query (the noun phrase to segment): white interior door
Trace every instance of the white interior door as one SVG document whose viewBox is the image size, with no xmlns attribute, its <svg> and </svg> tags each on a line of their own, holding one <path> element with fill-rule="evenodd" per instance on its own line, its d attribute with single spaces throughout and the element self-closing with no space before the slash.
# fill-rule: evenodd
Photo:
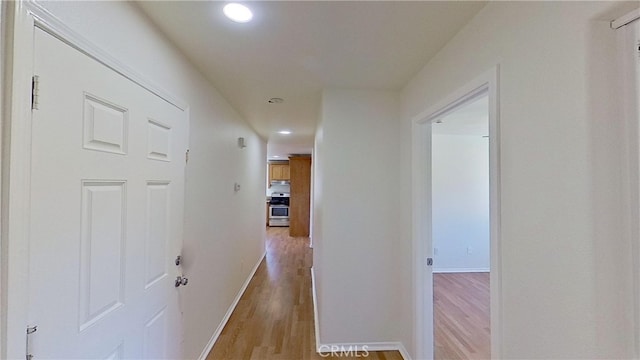
<svg viewBox="0 0 640 360">
<path fill-rule="evenodd" d="M 185 151 L 187 146 L 187 114 L 128 79 L 41 30 L 35 29 L 35 72 L 39 77 L 39 108 L 32 113 L 32 162 L 30 227 L 29 322 L 38 326 L 37 332 L 30 336 L 30 351 L 36 358 L 135 359 L 180 358 L 182 338 L 179 291 L 173 283 L 182 270 L 173 263 L 181 248 L 183 216 Z"/>
</svg>

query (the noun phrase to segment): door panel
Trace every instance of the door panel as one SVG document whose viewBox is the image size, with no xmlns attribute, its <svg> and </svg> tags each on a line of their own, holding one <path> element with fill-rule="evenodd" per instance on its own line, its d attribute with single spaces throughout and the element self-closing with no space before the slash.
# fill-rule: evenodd
<svg viewBox="0 0 640 360">
<path fill-rule="evenodd" d="M 80 322 L 80 332 L 124 305 L 124 283 L 125 267 L 124 240 L 123 231 L 125 227 L 125 181 L 98 182 L 90 181 L 82 183 L 82 192 L 80 252 L 80 293 L 79 300 Z"/>
<path fill-rule="evenodd" d="M 145 255 L 146 265 L 146 281 L 145 290 L 151 287 L 167 276 L 167 264 L 166 259 L 167 255 L 168 235 L 167 226 L 169 218 L 169 183 L 165 182 L 147 182 L 147 222 Z"/>
<path fill-rule="evenodd" d="M 181 291 L 172 283 L 182 270 L 172 262 L 181 249 L 184 191 L 184 156 L 187 145 L 187 114 L 179 109 L 96 61 L 41 30 L 35 29 L 35 71 L 40 80 L 39 109 L 33 111 L 30 246 L 29 323 L 38 325 L 38 331 L 32 335 L 30 352 L 37 358 L 125 359 L 130 358 L 181 358 L 182 328 L 178 297 Z"/>
</svg>

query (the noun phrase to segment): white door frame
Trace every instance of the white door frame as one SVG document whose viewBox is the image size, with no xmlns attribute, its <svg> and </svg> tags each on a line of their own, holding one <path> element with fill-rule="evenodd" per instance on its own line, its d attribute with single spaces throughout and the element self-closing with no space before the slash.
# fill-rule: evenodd
<svg viewBox="0 0 640 360">
<path fill-rule="evenodd" d="M 26 327 L 28 326 L 29 250 L 30 189 L 31 127 L 31 80 L 34 70 L 33 57 L 35 26 L 41 29 L 134 82 L 185 112 L 189 119 L 189 108 L 187 103 L 173 96 L 92 43 L 66 25 L 33 0 L 7 2 L 3 21 L 7 22 L 3 63 L 6 77 L 3 89 L 6 107 L 3 113 L 2 192 L 1 266 L 0 273 L 4 275 L 0 281 L 2 292 L 0 300 L 1 327 L 0 359 L 23 359 L 26 354 Z"/>
<path fill-rule="evenodd" d="M 618 52 L 617 61 L 619 71 L 617 80 L 622 90 L 622 113 L 624 117 L 625 143 L 625 161 L 627 166 L 623 174 L 625 182 L 624 186 L 629 194 L 626 205 L 628 210 L 624 219 L 626 226 L 627 235 L 631 242 L 633 278 L 635 288 L 634 293 L 634 349 L 636 359 L 640 354 L 640 224 L 638 220 L 640 213 L 640 102 L 637 97 L 640 93 L 640 68 L 638 62 L 636 41 L 640 34 L 640 9 L 637 9 L 611 22 L 611 26 L 616 32 Z"/>
<path fill-rule="evenodd" d="M 497 359 L 501 358 L 502 350 L 502 302 L 501 271 L 500 208 L 499 97 L 499 66 L 495 67 L 460 88 L 435 105 L 430 107 L 412 119 L 412 210 L 413 227 L 412 232 L 415 312 L 414 321 L 415 356 L 419 359 L 432 359 L 434 335 L 433 322 L 433 298 L 424 295 L 433 293 L 427 286 L 432 286 L 432 268 L 426 265 L 427 258 L 432 258 L 432 248 L 425 245 L 432 244 L 432 225 L 431 213 L 432 209 L 431 178 L 431 125 L 433 121 L 455 110 L 461 105 L 481 95 L 489 94 L 489 123 L 490 229 L 490 252 L 491 256 L 490 271 L 491 347 L 491 357 Z"/>
</svg>

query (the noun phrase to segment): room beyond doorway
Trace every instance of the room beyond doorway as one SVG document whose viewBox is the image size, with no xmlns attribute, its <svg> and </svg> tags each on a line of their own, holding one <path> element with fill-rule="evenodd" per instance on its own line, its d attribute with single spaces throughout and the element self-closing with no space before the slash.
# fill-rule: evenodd
<svg viewBox="0 0 640 360">
<path fill-rule="evenodd" d="M 268 227 L 287 227 L 291 236 L 300 237 L 306 237 L 310 236 L 311 200 L 311 167 L 312 159 L 310 153 L 300 155 L 290 155 L 287 160 L 268 161 L 267 170 L 268 181 L 267 186 L 267 214 L 266 221 Z"/>
<path fill-rule="evenodd" d="M 481 359 L 490 358 L 490 284 L 489 280 L 490 260 L 489 151 L 489 131 L 488 120 L 489 116 L 488 95 L 485 94 L 461 104 L 446 115 L 436 119 L 432 124 L 431 140 L 432 216 L 434 311 L 434 359 Z"/>
</svg>

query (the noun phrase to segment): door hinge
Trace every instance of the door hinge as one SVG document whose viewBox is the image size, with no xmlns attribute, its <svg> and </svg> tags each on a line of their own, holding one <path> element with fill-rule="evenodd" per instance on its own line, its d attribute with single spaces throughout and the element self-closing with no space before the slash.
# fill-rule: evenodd
<svg viewBox="0 0 640 360">
<path fill-rule="evenodd" d="M 188 163 L 189 159 L 189 149 L 187 149 L 185 153 L 185 163 Z"/>
<path fill-rule="evenodd" d="M 427 260 L 427 266 L 432 266 L 433 264 L 433 258 L 428 257 L 426 260 Z"/>
<path fill-rule="evenodd" d="M 35 110 L 39 109 L 39 76 L 35 74 L 32 78 L 32 83 L 31 104 L 31 110 Z"/>
<path fill-rule="evenodd" d="M 33 326 L 28 326 L 26 330 L 26 360 L 32 360 L 34 356 L 31 353 L 30 345 L 30 341 L 31 335 L 37 331 L 37 325 Z"/>
</svg>

